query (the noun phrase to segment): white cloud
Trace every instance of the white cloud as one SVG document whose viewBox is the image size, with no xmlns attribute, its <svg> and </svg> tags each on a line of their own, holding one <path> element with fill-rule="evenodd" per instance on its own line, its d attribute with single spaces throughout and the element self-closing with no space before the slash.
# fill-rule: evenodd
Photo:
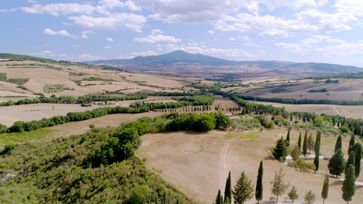
<svg viewBox="0 0 363 204">
<path fill-rule="evenodd" d="M 111 14 L 107 16 L 101 17 L 94 17 L 85 15 L 69 17 L 69 20 L 78 25 L 89 28 L 100 29 L 115 29 L 119 27 L 123 27 L 132 30 L 136 32 L 141 32 L 141 27 L 145 24 L 147 20 L 144 16 L 130 13 L 119 13 L 115 14 Z"/>
<path fill-rule="evenodd" d="M 105 39 L 107 40 L 106 41 L 110 42 L 114 42 L 113 38 L 109 37 Z"/>
<path fill-rule="evenodd" d="M 173 36 L 168 35 L 164 35 L 161 30 L 157 29 L 154 29 L 148 36 L 144 37 L 138 37 L 134 39 L 136 42 L 145 43 L 157 43 L 162 42 L 177 43 L 181 41 L 181 40 Z"/>
<path fill-rule="evenodd" d="M 289 36 L 288 32 L 284 30 L 272 29 L 271 30 L 267 30 L 260 33 L 260 35 L 265 35 L 275 37 L 283 37 L 285 38 Z"/>
<path fill-rule="evenodd" d="M 304 39 L 296 43 L 290 43 L 284 42 L 276 43 L 275 45 L 281 48 L 289 51 L 294 53 L 303 54 L 310 54 L 315 53 L 321 55 L 332 57 L 336 57 L 359 56 L 363 56 L 363 41 L 353 42 L 349 42 L 329 36 L 325 35 L 317 35 L 306 39 Z"/>
<path fill-rule="evenodd" d="M 80 35 L 80 37 L 84 39 L 88 39 L 90 35 L 96 34 L 92 31 L 82 31 Z"/>
<path fill-rule="evenodd" d="M 47 28 L 43 30 L 43 33 L 48 34 L 46 35 L 59 36 L 72 37 L 73 35 L 68 32 L 69 31 L 63 30 L 59 30 L 57 31 Z"/>
<path fill-rule="evenodd" d="M 33 3 L 31 4 L 38 3 L 34 0 L 27 0 L 28 3 Z"/>
<path fill-rule="evenodd" d="M 85 53 L 83 53 L 79 55 L 78 56 L 76 59 L 73 60 L 80 61 L 90 61 L 103 59 L 102 57 L 89 54 Z"/>
<path fill-rule="evenodd" d="M 65 15 L 80 14 L 91 14 L 97 11 L 97 7 L 94 6 L 89 4 L 68 3 L 60 3 L 58 4 L 51 4 L 43 5 L 37 4 L 30 7 L 23 7 L 22 10 L 27 13 L 34 14 L 49 14 L 55 16 Z"/>
<path fill-rule="evenodd" d="M 214 34 L 215 32 L 212 30 L 208 30 L 209 35 L 210 34 Z"/>
</svg>

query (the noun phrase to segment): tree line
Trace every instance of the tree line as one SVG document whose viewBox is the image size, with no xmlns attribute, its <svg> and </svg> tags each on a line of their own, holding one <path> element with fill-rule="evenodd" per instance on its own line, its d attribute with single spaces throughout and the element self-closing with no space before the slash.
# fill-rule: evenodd
<svg viewBox="0 0 363 204">
<path fill-rule="evenodd" d="M 71 112 L 64 116 L 54 116 L 50 118 L 45 118 L 40 120 L 36 120 L 27 122 L 21 121 L 16 121 L 13 125 L 8 128 L 4 125 L 0 125 L 0 133 L 11 132 L 17 132 L 30 131 L 42 128 L 49 127 L 66 123 L 70 122 L 86 120 L 99 117 L 110 114 L 127 113 L 139 113 L 157 110 L 164 109 L 177 108 L 186 106 L 201 105 L 208 106 L 214 98 L 211 96 L 200 96 L 196 97 L 189 97 L 193 99 L 183 100 L 175 102 L 163 103 L 138 103 L 134 104 L 129 107 L 102 107 L 87 111 L 83 112 Z"/>
</svg>

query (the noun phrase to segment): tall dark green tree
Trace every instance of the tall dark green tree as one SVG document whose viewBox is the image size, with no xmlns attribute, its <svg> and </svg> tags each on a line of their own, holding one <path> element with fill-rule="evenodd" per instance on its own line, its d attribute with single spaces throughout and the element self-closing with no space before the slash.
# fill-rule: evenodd
<svg viewBox="0 0 363 204">
<path fill-rule="evenodd" d="M 341 135 L 339 135 L 336 141 L 334 152 L 335 152 L 339 149 L 342 149 L 342 139 Z"/>
<path fill-rule="evenodd" d="M 319 131 L 318 130 L 315 142 L 315 148 L 314 146 L 315 155 L 314 162 L 315 168 L 315 172 L 317 172 L 319 168 L 319 160 L 320 150 L 321 136 L 321 132 Z"/>
<path fill-rule="evenodd" d="M 329 188 L 329 177 L 330 176 L 326 175 L 324 180 L 322 189 L 321 196 L 323 200 L 323 204 L 324 204 L 326 199 L 328 198 Z"/>
<path fill-rule="evenodd" d="M 363 153 L 362 150 L 362 144 L 358 143 L 356 143 L 353 147 L 353 148 L 355 155 L 355 174 L 356 178 L 358 178 L 360 174 L 361 165 L 362 153 Z"/>
<path fill-rule="evenodd" d="M 355 137 L 353 133 L 351 137 L 352 138 L 350 138 L 348 150 L 348 154 L 351 152 L 353 147 L 355 143 Z"/>
<path fill-rule="evenodd" d="M 231 171 L 230 171 L 226 180 L 226 182 L 224 194 L 224 202 L 228 204 L 232 203 L 231 202 L 232 194 L 231 177 Z"/>
<path fill-rule="evenodd" d="M 329 173 L 336 176 L 336 177 L 342 174 L 343 172 L 345 167 L 345 163 L 344 156 L 341 149 L 338 149 L 330 159 L 328 165 Z"/>
<path fill-rule="evenodd" d="M 221 194 L 221 192 L 219 189 L 218 192 L 215 202 L 217 204 L 223 204 L 223 198 Z"/>
<path fill-rule="evenodd" d="M 308 141 L 308 137 L 307 134 L 308 136 L 307 130 L 306 130 L 303 142 L 303 148 L 302 152 L 304 156 L 307 155 L 308 147 L 308 142 L 307 139 Z"/>
<path fill-rule="evenodd" d="M 298 141 L 298 146 L 301 152 L 302 145 L 301 147 L 302 143 L 302 134 L 300 130 Z"/>
<path fill-rule="evenodd" d="M 272 153 L 275 159 L 276 159 L 283 162 L 286 160 L 287 152 L 287 145 L 285 140 L 281 137 L 277 142 L 275 147 L 272 152 Z"/>
<path fill-rule="evenodd" d="M 354 151 L 351 151 L 349 154 L 349 155 L 348 159 L 346 163 L 345 174 L 347 174 L 348 169 L 351 164 L 355 169 L 355 155 Z"/>
<path fill-rule="evenodd" d="M 342 190 L 343 192 L 342 197 L 347 203 L 347 204 L 351 201 L 353 196 L 354 196 L 355 192 L 355 174 L 354 169 L 355 169 L 353 165 L 350 165 L 348 168 L 347 175 L 346 173 L 345 178 L 343 183 Z"/>
<path fill-rule="evenodd" d="M 286 135 L 286 140 L 288 147 L 290 144 L 290 137 L 291 131 L 291 127 L 289 127 L 288 130 L 287 137 Z"/>
<path fill-rule="evenodd" d="M 242 172 L 242 173 L 238 180 L 237 181 L 236 185 L 234 186 L 233 193 L 234 203 L 239 204 L 243 204 L 247 201 L 253 197 L 253 186 L 250 179 L 246 176 L 244 172 Z"/>
<path fill-rule="evenodd" d="M 258 203 L 263 199 L 263 162 L 261 161 L 259 166 L 257 178 L 255 192 L 255 197 Z"/>
</svg>

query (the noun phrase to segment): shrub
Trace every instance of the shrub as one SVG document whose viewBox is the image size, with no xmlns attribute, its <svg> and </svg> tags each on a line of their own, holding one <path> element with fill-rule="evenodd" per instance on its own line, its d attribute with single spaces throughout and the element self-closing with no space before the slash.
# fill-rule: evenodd
<svg viewBox="0 0 363 204">
<path fill-rule="evenodd" d="M 287 164 L 291 167 L 298 169 L 302 171 L 314 171 L 315 169 L 315 167 L 313 163 L 310 163 L 305 161 L 301 159 L 296 159 L 298 160 L 290 162 Z"/>
</svg>

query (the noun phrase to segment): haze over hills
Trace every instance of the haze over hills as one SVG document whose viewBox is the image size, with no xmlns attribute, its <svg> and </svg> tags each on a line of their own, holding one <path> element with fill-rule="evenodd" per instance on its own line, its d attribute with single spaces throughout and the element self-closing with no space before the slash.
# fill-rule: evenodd
<svg viewBox="0 0 363 204">
<path fill-rule="evenodd" d="M 171 70 L 179 72 L 188 71 L 192 68 L 193 69 L 199 68 L 203 69 L 214 68 L 218 68 L 223 69 L 228 68 L 241 71 L 250 72 L 257 72 L 284 71 L 291 72 L 289 71 L 317 74 L 331 74 L 347 72 L 361 72 L 363 69 L 359 67 L 324 63 L 299 63 L 283 61 L 265 61 L 261 60 L 253 61 L 236 61 L 223 59 L 201 54 L 194 54 L 178 50 L 165 54 L 150 56 L 140 56 L 130 59 L 118 59 L 102 60 L 86 62 L 87 64 L 98 65 L 108 65 L 123 69 L 132 70 L 156 71 L 161 70 Z"/>
</svg>

